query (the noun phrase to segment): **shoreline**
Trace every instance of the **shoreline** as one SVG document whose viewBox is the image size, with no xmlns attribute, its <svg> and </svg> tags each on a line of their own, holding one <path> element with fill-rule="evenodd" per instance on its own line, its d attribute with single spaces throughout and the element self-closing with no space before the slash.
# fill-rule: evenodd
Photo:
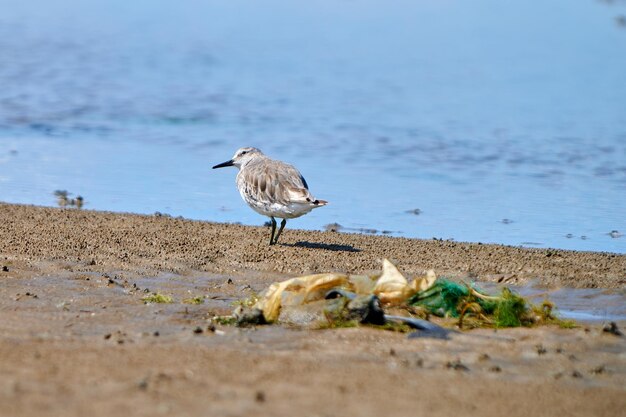
<svg viewBox="0 0 626 417">
<path fill-rule="evenodd" d="M 255 272 L 293 276 L 322 272 L 362 273 L 379 270 L 383 258 L 391 259 L 407 275 L 416 275 L 433 268 L 439 276 L 522 285 L 532 281 L 543 285 L 579 288 L 622 288 L 626 283 L 626 255 L 607 252 L 590 252 L 555 249 L 545 249 L 439 240 L 428 240 L 323 231 L 310 231 L 287 228 L 278 245 L 267 246 L 268 228 L 149 215 L 69 209 L 0 203 L 0 253 L 17 261 L 37 262 L 54 260 L 79 263 L 94 271 L 113 269 L 156 274 L 164 272 L 183 273 L 198 271 L 218 274 Z"/>
</svg>

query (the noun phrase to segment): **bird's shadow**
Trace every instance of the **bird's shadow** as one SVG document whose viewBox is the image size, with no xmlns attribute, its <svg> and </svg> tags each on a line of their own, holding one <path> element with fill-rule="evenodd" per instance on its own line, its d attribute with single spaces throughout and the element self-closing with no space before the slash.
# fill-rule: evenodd
<svg viewBox="0 0 626 417">
<path fill-rule="evenodd" d="M 319 249 L 331 251 L 342 252 L 360 252 L 361 250 L 350 245 L 328 244 L 313 242 L 303 241 L 299 241 L 293 244 L 283 244 L 284 246 L 297 247 L 302 247 L 312 249 Z"/>
</svg>

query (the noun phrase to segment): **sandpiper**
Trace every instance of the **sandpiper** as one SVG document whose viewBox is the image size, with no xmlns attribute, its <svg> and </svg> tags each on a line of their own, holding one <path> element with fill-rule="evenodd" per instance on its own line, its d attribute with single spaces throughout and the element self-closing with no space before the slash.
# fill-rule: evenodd
<svg viewBox="0 0 626 417">
<path fill-rule="evenodd" d="M 315 208 L 326 205 L 327 201 L 315 199 L 309 191 L 307 183 L 304 178 L 294 166 L 281 161 L 271 159 L 262 153 L 259 149 L 252 147 L 245 147 L 237 150 L 231 160 L 215 165 L 213 169 L 231 166 L 237 167 L 239 171 L 236 177 L 237 187 L 244 201 L 254 210 L 260 214 L 270 217 L 272 227 L 269 245 L 277 244 L 278 239 L 286 224 L 287 219 L 296 218 L 308 213 Z M 277 224 L 275 218 L 282 219 L 278 233 L 275 234 Z"/>
</svg>

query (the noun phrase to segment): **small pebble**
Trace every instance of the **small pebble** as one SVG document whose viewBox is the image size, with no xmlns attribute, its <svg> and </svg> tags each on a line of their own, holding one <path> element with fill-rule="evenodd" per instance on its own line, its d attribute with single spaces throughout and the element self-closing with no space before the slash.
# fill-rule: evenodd
<svg viewBox="0 0 626 417">
<path fill-rule="evenodd" d="M 198 326 L 199 327 L 196 327 L 193 331 L 194 334 L 201 334 L 203 333 L 203 329 L 202 328 Z"/>
<path fill-rule="evenodd" d="M 495 373 L 501 372 L 501 368 L 498 366 L 496 365 L 489 368 L 490 373 L 491 372 L 497 372 Z"/>
<path fill-rule="evenodd" d="M 603 332 L 615 335 L 616 336 L 623 336 L 623 334 L 615 322 L 611 322 L 609 323 L 604 325 L 603 328 Z"/>
<path fill-rule="evenodd" d="M 2 272 L 9 272 L 9 270 L 8 265 L 7 267 L 6 265 L 2 267 Z"/>
<path fill-rule="evenodd" d="M 574 378 L 582 378 L 582 374 L 579 372 L 575 370 L 574 370 L 571 375 Z"/>
<path fill-rule="evenodd" d="M 324 229 L 329 232 L 338 232 L 344 227 L 337 223 L 332 223 L 324 226 Z"/>
<path fill-rule="evenodd" d="M 266 401 L 266 397 L 264 392 L 262 391 L 257 391 L 255 395 L 255 401 L 257 402 L 261 402 L 261 403 Z"/>
<path fill-rule="evenodd" d="M 449 369 L 453 369 L 459 371 L 469 371 L 469 368 L 465 365 L 459 360 L 458 359 L 455 361 L 450 361 L 446 363 L 446 367 Z"/>
<path fill-rule="evenodd" d="M 594 368 L 590 371 L 592 374 L 596 374 L 596 375 L 605 373 L 606 371 L 606 369 L 604 365 L 602 365 Z"/>
</svg>

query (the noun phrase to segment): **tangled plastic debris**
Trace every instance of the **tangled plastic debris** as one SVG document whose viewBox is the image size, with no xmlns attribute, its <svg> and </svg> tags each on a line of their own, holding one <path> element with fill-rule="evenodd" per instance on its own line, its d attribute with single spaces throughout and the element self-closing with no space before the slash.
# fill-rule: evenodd
<svg viewBox="0 0 626 417">
<path fill-rule="evenodd" d="M 546 301 L 540 306 L 531 305 L 522 297 L 505 288 L 496 296 L 487 295 L 470 285 L 436 277 L 435 272 L 431 270 L 409 282 L 393 263 L 384 258 L 381 275 L 351 275 L 336 273 L 324 273 L 293 278 L 272 284 L 251 308 L 239 308 L 234 312 L 238 325 L 276 323 L 323 327 L 352 327 L 359 324 L 370 324 L 390 327 L 397 330 L 417 329 L 433 337 L 447 337 L 447 330 L 426 320 L 431 316 L 438 316 L 449 320 L 445 323 L 462 327 L 505 327 L 528 326 L 540 324 L 568 324 L 554 317 L 552 304 Z"/>
</svg>

